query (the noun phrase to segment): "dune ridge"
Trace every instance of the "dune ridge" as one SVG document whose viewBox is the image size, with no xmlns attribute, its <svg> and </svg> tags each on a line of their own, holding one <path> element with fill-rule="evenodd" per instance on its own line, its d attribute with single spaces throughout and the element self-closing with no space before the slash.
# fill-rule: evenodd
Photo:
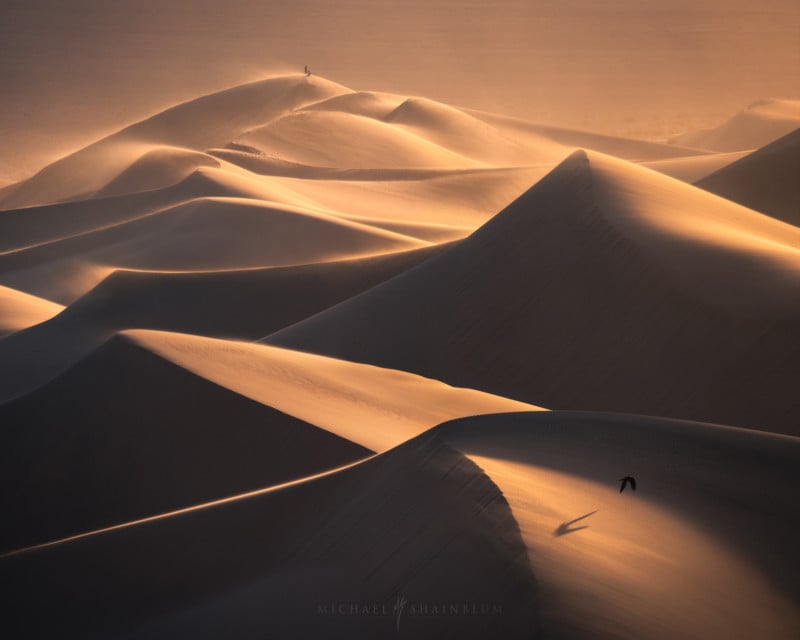
<svg viewBox="0 0 800 640">
<path fill-rule="evenodd" d="M 785 136 L 722 168 L 696 182 L 696 186 L 796 226 L 800 225 L 800 182 L 796 179 L 800 172 L 800 127 Z"/>
<path fill-rule="evenodd" d="M 672 416 L 795 433 L 793 382 L 797 375 L 786 356 L 796 352 L 798 341 L 790 319 L 796 317 L 800 236 L 797 229 L 654 172 L 597 154 L 577 153 L 460 245 L 373 289 L 264 339 L 268 343 L 409 371 L 554 408 L 566 407 Z M 669 345 L 683 344 L 679 354 Z"/>
</svg>

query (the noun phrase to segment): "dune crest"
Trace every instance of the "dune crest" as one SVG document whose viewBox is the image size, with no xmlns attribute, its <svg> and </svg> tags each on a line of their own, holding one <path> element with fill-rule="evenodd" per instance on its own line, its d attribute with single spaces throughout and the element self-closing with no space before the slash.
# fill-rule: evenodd
<svg viewBox="0 0 800 640">
<path fill-rule="evenodd" d="M 269 343 L 405 370 L 554 408 L 574 407 L 683 417 L 795 433 L 793 365 L 780 354 L 797 352 L 799 342 L 789 319 L 798 316 L 797 293 L 800 283 L 800 230 L 652 171 L 594 153 L 578 152 L 457 247 L 375 288 L 264 339 Z M 680 356 L 670 345 L 683 344 Z"/>
</svg>

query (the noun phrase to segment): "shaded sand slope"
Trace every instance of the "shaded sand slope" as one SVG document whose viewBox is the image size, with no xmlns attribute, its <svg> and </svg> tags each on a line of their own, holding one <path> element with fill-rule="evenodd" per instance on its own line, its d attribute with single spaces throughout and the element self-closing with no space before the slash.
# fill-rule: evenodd
<svg viewBox="0 0 800 640">
<path fill-rule="evenodd" d="M 447 249 L 449 244 L 371 257 L 289 267 L 182 273 L 117 270 L 91 291 L 70 306 L 58 321 L 116 330 L 126 328 L 158 329 L 218 337 L 254 339 L 299 321 L 357 294 L 402 272 Z"/>
<path fill-rule="evenodd" d="M 298 321 L 385 280 L 415 265 L 445 248 L 432 247 L 419 250 L 369 258 L 294 267 L 213 272 L 179 273 L 117 271 L 55 318 L 0 341 L 0 400 L 16 397 L 48 381 L 120 330 L 130 328 L 157 329 L 229 338 L 253 339 Z"/>
<path fill-rule="evenodd" d="M 0 286 L 0 337 L 45 321 L 63 311 L 62 306 L 40 298 L 6 287 Z"/>
<path fill-rule="evenodd" d="M 530 638 L 536 627 L 534 580 L 517 526 L 500 492 L 474 464 L 434 439 L 424 437 L 347 470 L 246 498 L 1 559 L 0 572 L 15 588 L 7 597 L 3 629 L 12 636 L 49 637 L 56 632 L 85 638 L 134 637 L 251 638 L 265 632 L 284 638 L 392 637 L 397 631 L 397 619 L 391 611 L 399 596 L 407 601 L 400 622 L 400 632 L 416 638 Z M 485 603 L 502 606 L 502 615 L 419 615 L 419 603 Z M 330 607 L 359 602 L 371 607 L 369 615 L 339 615 Z"/>
<path fill-rule="evenodd" d="M 800 630 L 800 561 L 794 552 L 800 519 L 793 494 L 800 481 L 800 439 L 702 424 L 608 414 L 555 412 L 543 414 L 512 414 L 463 419 L 436 429 L 438 436 L 473 460 L 501 488 L 520 527 L 538 583 L 543 637 L 614 639 L 795 638 Z M 638 490 L 619 494 L 619 477 L 634 475 Z"/>
<path fill-rule="evenodd" d="M 86 261 L 122 267 L 150 269 L 214 269 L 297 264 L 419 247 L 427 244 L 414 238 L 325 215 L 316 215 L 293 209 L 244 198 L 200 198 L 114 226 L 0 256 L 0 268 L 8 270 L 25 268 L 74 256 Z"/>
<path fill-rule="evenodd" d="M 236 87 L 181 104 L 128 127 L 50 165 L 29 179 L 4 192 L 0 207 L 10 208 L 72 199 L 95 192 L 148 150 L 148 145 L 168 145 L 198 150 L 225 145 L 247 129 L 261 125 L 298 107 L 350 91 L 340 85 L 317 77 L 309 78 L 299 75 L 273 78 Z"/>
<path fill-rule="evenodd" d="M 93 286 L 115 268 L 155 270 L 215 270 L 294 265 L 390 252 L 427 246 L 428 242 L 387 230 L 325 214 L 243 198 L 201 198 L 191 200 L 120 223 L 0 255 L 1 282 L 42 295 L 54 291 L 56 299 L 70 301 Z"/>
<path fill-rule="evenodd" d="M 696 182 L 696 186 L 736 202 L 794 225 L 800 225 L 800 128 L 768 145 Z"/>
<path fill-rule="evenodd" d="M 0 406 L 4 437 L 0 471 L 5 489 L 0 503 L 12 526 L 2 528 L 0 547 L 6 550 L 146 516 L 303 476 L 362 458 L 371 453 L 365 448 L 212 383 L 158 357 L 125 338 L 114 338 L 60 377 L 30 395 Z"/>
<path fill-rule="evenodd" d="M 115 336 L 55 379 L 27 395 L 0 406 L 0 415 L 6 435 L 1 474 L 9 489 L 0 502 L 15 523 L 0 535 L 0 548 L 9 549 L 117 523 L 291 479 L 344 464 L 372 452 L 386 450 L 447 419 L 477 414 L 538 409 L 530 405 L 467 389 L 457 389 L 420 376 L 258 345 L 161 332 L 133 331 Z"/>
<path fill-rule="evenodd" d="M 693 132 L 689 132 L 673 138 L 673 143 L 718 151 L 733 151 L 755 149 L 766 145 L 800 127 L 800 100 L 786 100 L 773 99 L 756 102 L 724 123 L 714 128 Z"/>
<path fill-rule="evenodd" d="M 800 281 L 800 230 L 651 171 L 600 155 L 576 153 L 481 229 L 445 253 L 373 289 L 265 339 L 270 343 L 404 370 L 554 408 L 574 408 L 668 415 L 787 432 L 797 432 L 800 338 L 797 328 Z"/>
</svg>

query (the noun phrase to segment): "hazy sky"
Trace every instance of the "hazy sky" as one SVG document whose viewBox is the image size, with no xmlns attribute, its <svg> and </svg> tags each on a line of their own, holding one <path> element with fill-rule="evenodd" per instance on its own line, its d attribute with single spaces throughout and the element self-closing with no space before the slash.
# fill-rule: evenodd
<svg viewBox="0 0 800 640">
<path fill-rule="evenodd" d="M 175 102 L 280 70 L 300 70 L 307 62 L 315 72 L 357 89 L 379 89 L 422 95 L 453 103 L 508 113 L 540 121 L 652 136 L 686 126 L 710 124 L 762 97 L 800 97 L 800 3 L 795 0 L 527 0 L 464 1 L 448 0 L 193 0 L 1 0 L 0 17 L 0 175 L 21 177 L 54 156 Z"/>
</svg>

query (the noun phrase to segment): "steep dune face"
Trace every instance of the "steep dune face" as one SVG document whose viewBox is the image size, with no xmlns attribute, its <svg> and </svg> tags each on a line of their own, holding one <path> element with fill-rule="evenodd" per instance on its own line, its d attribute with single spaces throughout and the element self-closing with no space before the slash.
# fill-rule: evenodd
<svg viewBox="0 0 800 640">
<path fill-rule="evenodd" d="M 501 493 L 473 463 L 435 439 L 423 438 L 349 469 L 292 486 L 280 487 L 248 497 L 0 559 L 2 573 L 16 585 L 7 602 L 9 614 L 1 624 L 9 634 L 49 635 L 57 629 L 68 629 L 85 637 L 140 637 L 251 638 L 266 629 L 283 637 L 307 637 L 321 633 L 331 638 L 384 637 L 400 632 L 416 638 L 529 638 L 537 629 L 535 585 L 518 528 Z M 363 604 L 360 614 L 350 613 L 350 604 Z M 396 605 L 404 605 L 398 619 Z"/>
<path fill-rule="evenodd" d="M 800 479 L 800 439 L 690 423 L 603 414 L 558 412 L 543 414 L 491 416 L 459 420 L 436 431 L 443 440 L 472 459 L 502 490 L 520 527 L 538 583 L 544 637 L 615 638 L 792 638 L 800 624 L 800 613 L 797 609 L 799 564 L 794 551 L 798 517 L 792 492 Z M 638 488 L 618 492 L 618 477 L 634 475 Z"/>
<path fill-rule="evenodd" d="M 756 102 L 718 127 L 695 132 L 691 132 L 675 137 L 672 141 L 677 144 L 719 151 L 734 151 L 756 149 L 766 145 L 800 127 L 800 100 L 783 100 L 774 99 Z"/>
<path fill-rule="evenodd" d="M 475 387 L 547 406 L 610 410 L 682 417 L 789 432 L 795 430 L 796 395 L 798 339 L 796 325 L 800 266 L 800 230 L 648 170 L 595 154 L 577 153 L 472 236 L 444 254 L 353 299 L 267 338 L 270 343 L 416 372 L 459 385 Z"/>
<path fill-rule="evenodd" d="M 3 529 L 0 546 L 7 550 L 122 522 L 296 478 L 345 464 L 371 454 L 367 449 L 196 376 L 123 338 L 115 338 L 57 379 L 26 397 L 0 406 L 5 441 L 2 454 L 2 482 L 7 486 L 0 503 L 14 525 Z"/>
<path fill-rule="evenodd" d="M 696 182 L 696 186 L 796 226 L 800 225 L 800 141 L 800 128 L 791 133 Z"/>
<path fill-rule="evenodd" d="M 62 306 L 40 298 L 6 287 L 0 286 L 0 337 L 45 321 L 51 318 L 63 310 Z"/>
</svg>

